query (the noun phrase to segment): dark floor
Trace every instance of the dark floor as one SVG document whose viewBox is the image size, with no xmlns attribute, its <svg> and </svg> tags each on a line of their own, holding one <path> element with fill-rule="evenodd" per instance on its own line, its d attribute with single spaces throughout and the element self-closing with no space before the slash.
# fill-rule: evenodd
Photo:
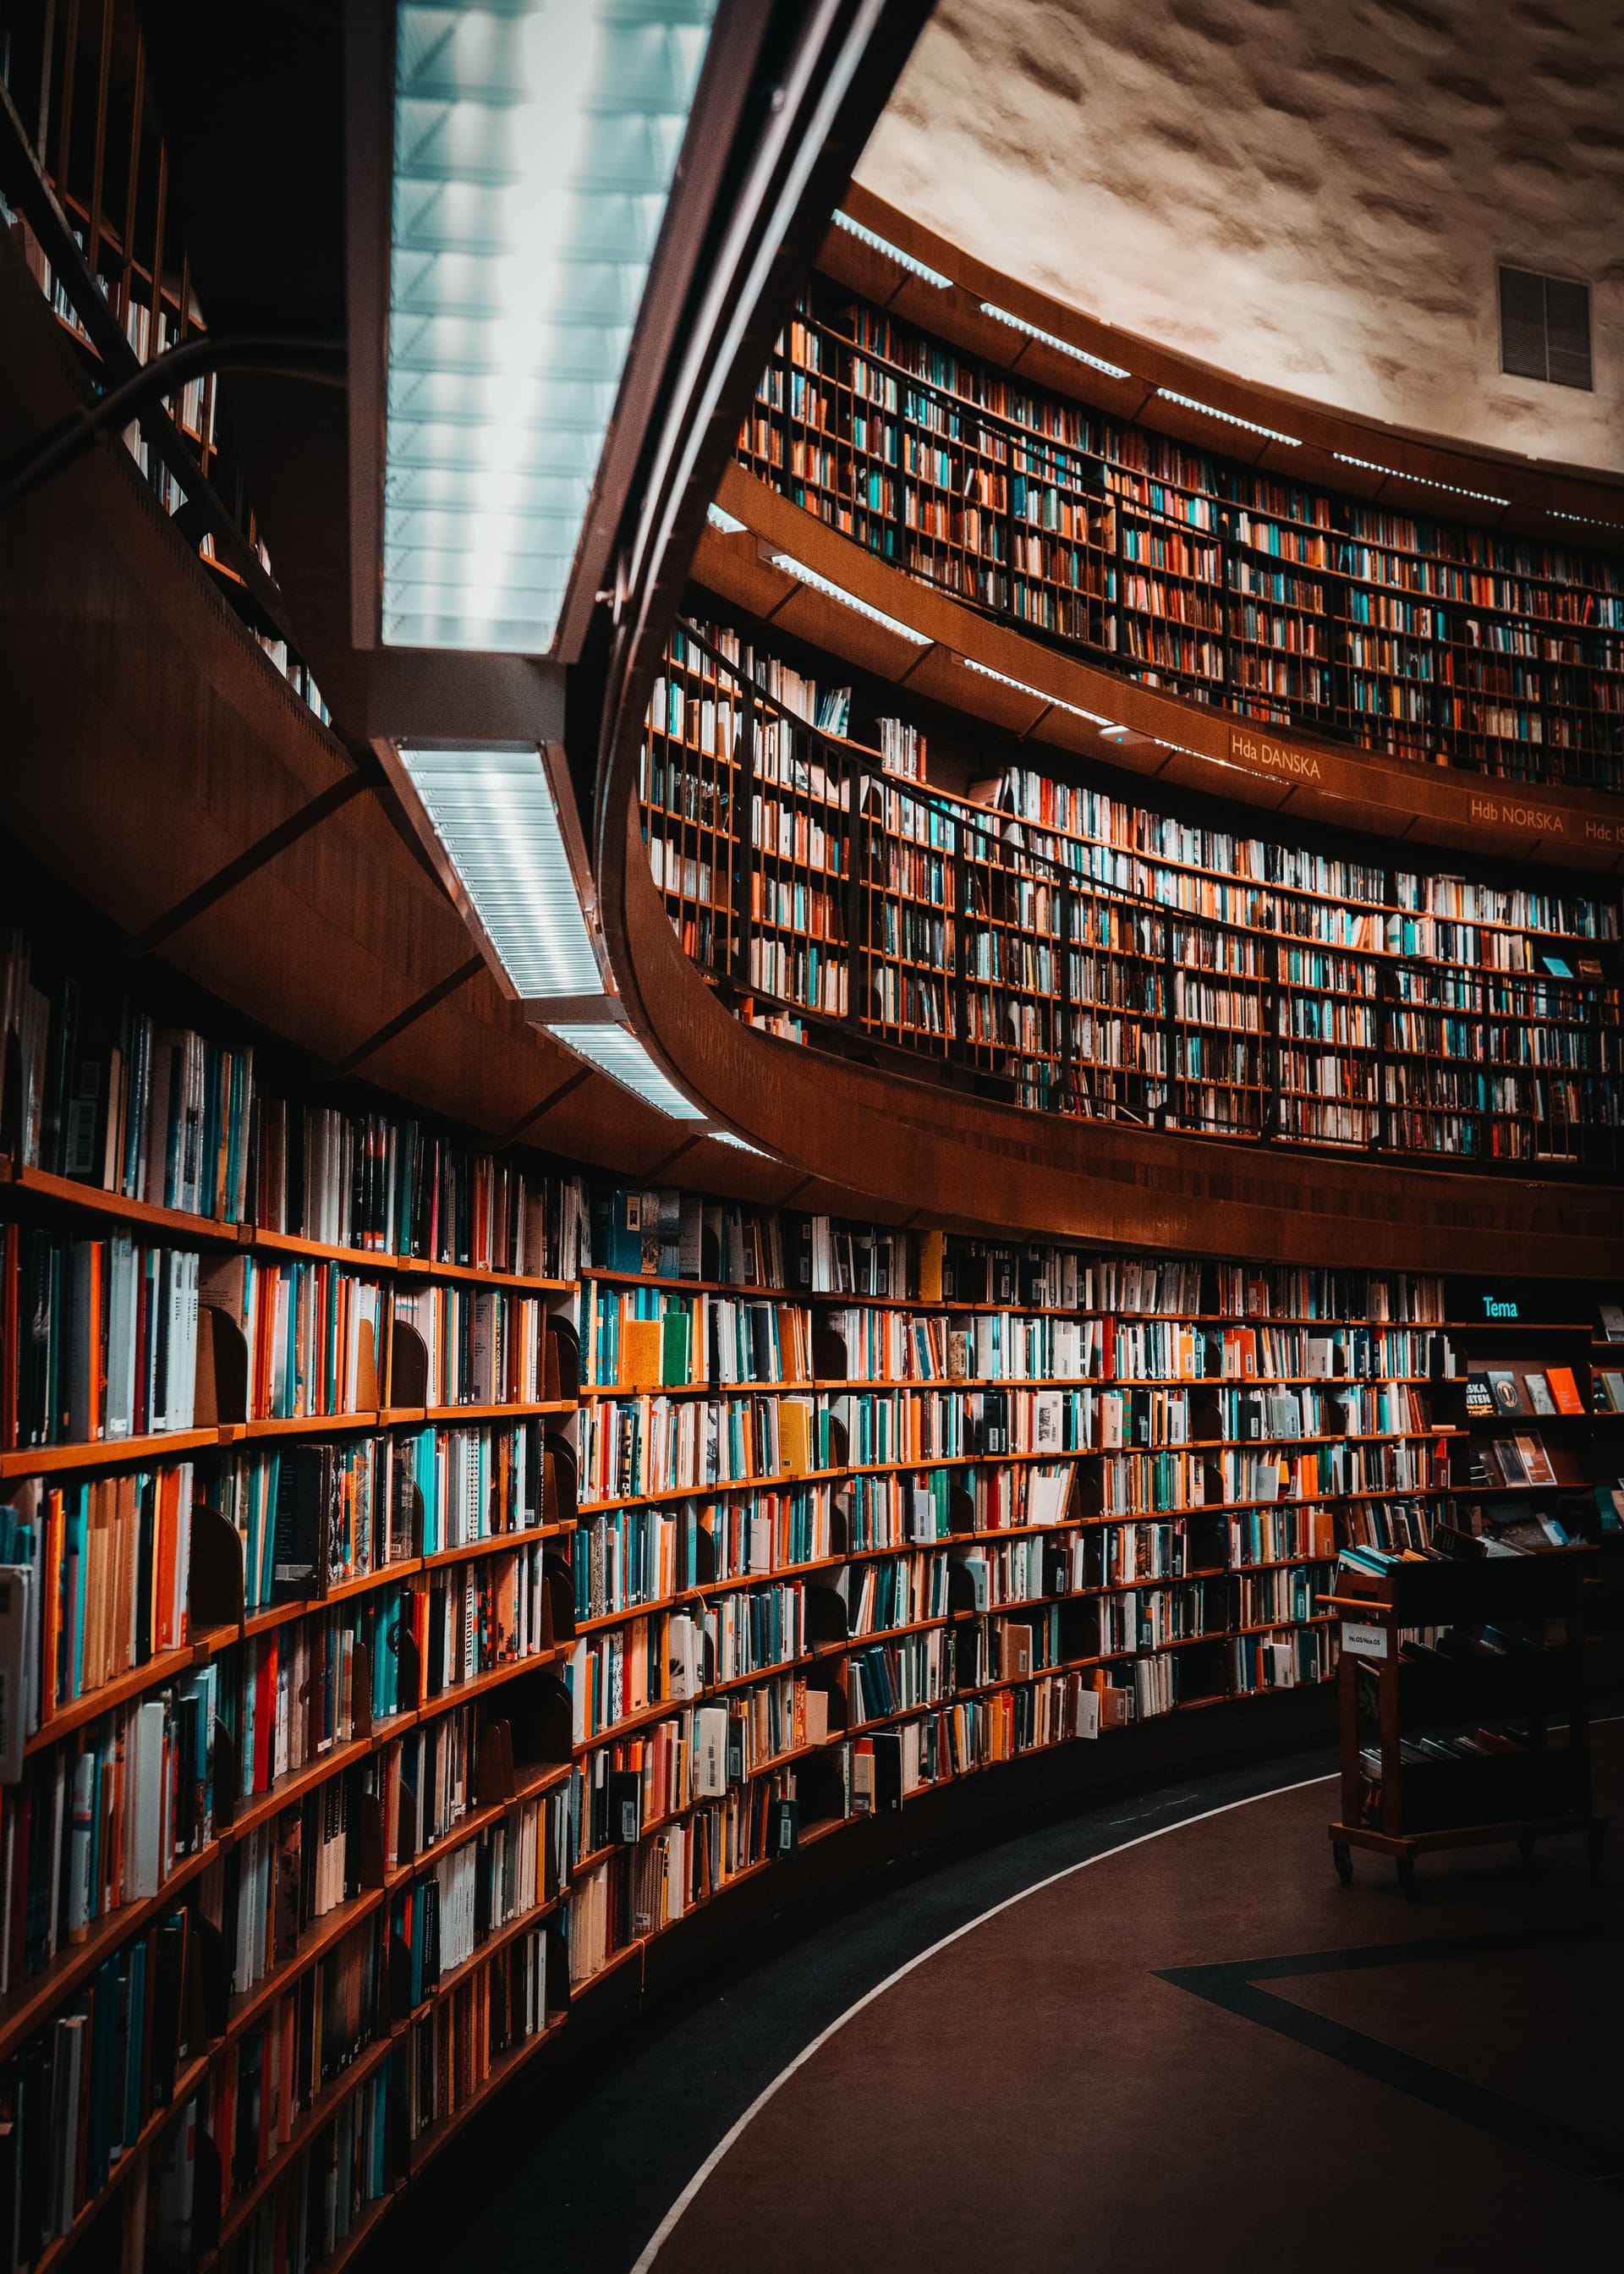
<svg viewBox="0 0 1624 2274">
<path fill-rule="evenodd" d="M 1614 1868 L 1593 1880 L 1578 1841 L 1554 1842 L 1526 1870 L 1510 1849 L 1470 1851 L 1423 1863 L 1421 1900 L 1404 1902 L 1388 1866 L 1365 1856 L 1348 1892 L 1331 1875 L 1324 1826 L 1335 1793 L 1323 1757 L 1297 1756 L 1094 1809 L 923 1872 L 665 1999 L 635 2029 L 607 2030 L 529 2090 L 522 2082 L 397 2212 L 379 2244 L 391 2263 L 551 2269 L 561 2274 L 714 2274 L 718 2268 L 775 2273 L 981 2274 L 1033 2266 L 1140 2270 L 1281 2267 L 1489 2270 L 1616 2249 L 1624 2222 L 1624 1916 Z M 649 2242 L 740 2118 L 811 2043 L 901 1967 L 908 1969 L 818 2046 L 740 2129 L 649 2256 Z M 1624 1728 L 1598 1728 L 1598 1801 L 1624 1811 Z M 1025 1895 L 914 1967 L 909 1962 L 1011 1897 Z"/>
</svg>

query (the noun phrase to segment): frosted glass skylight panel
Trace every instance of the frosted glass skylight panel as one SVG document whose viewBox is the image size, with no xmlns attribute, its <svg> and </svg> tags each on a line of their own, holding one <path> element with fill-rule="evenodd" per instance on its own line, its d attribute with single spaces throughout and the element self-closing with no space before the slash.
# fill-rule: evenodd
<svg viewBox="0 0 1624 2274">
<path fill-rule="evenodd" d="M 574 1022 L 550 1025 L 548 1030 L 564 1045 L 648 1103 L 672 1118 L 683 1120 L 703 1120 L 705 1114 L 676 1088 L 656 1065 L 640 1041 L 628 1028 L 609 1022 Z"/>
<path fill-rule="evenodd" d="M 383 545 L 383 638 L 386 644 L 543 653 L 552 645 L 620 385 L 709 40 L 717 0 L 400 0 L 397 25 Z"/>
<path fill-rule="evenodd" d="M 399 753 L 412 786 L 505 971 L 521 998 L 575 998 L 602 993 L 603 986 L 541 754 L 534 748 L 464 749 L 402 746 Z"/>
</svg>

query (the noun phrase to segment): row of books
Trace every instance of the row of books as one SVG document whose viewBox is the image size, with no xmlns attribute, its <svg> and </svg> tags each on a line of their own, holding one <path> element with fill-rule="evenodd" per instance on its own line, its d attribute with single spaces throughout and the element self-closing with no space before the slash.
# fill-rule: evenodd
<svg viewBox="0 0 1624 2274">
<path fill-rule="evenodd" d="M 192 2047 L 185 2018 L 191 1923 L 185 1909 L 169 1914 L 101 1963 L 67 2008 L 33 2033 L 4 2072 L 6 2117 L 0 2124 L 0 2199 L 5 2224 L 0 2243 L 8 2273 L 33 2266 L 54 2241 L 70 2233 L 81 2210 L 102 2187 L 117 2159 L 133 2150 L 153 2114 L 169 2105 Z"/>
<path fill-rule="evenodd" d="M 237 1533 L 243 1558 L 245 1608 L 251 1613 L 281 1601 L 308 1599 L 399 1562 L 558 1524 L 574 1510 L 574 1453 L 538 1418 L 517 1421 L 349 1433 L 334 1441 L 222 1454 L 206 1465 L 206 1498 Z"/>
<path fill-rule="evenodd" d="M 19 1780 L 0 1789 L 0 1995 L 13 1994 L 66 1949 L 86 1940 L 93 1926 L 123 1907 L 157 1896 L 180 1859 L 201 1853 L 214 1837 L 217 1798 L 212 1783 L 219 1689 L 216 1669 L 208 1664 L 156 1695 L 114 1707 L 56 1746 L 31 1756 Z"/>
<path fill-rule="evenodd" d="M 499 2060 L 544 2033 L 548 2026 L 548 1935 L 539 1925 L 513 1939 L 477 1965 L 412 2026 L 406 2062 L 405 2118 L 408 2138 L 415 2143 L 475 2097 L 487 2083 Z"/>
<path fill-rule="evenodd" d="M 401 1294 L 332 1261 L 293 1259 L 270 1265 L 241 1252 L 221 1258 L 141 1244 L 122 1232 L 103 1239 L 74 1239 L 11 1224 L 0 1228 L 0 1299 L 11 1324 L 0 1371 L 0 1449 L 111 1441 L 192 1428 L 197 1413 L 200 1365 L 207 1367 L 210 1420 L 312 1419 L 380 1408 L 387 1382 L 388 1352 L 400 1329 L 410 1329 L 422 1343 L 412 1403 L 442 1405 L 532 1404 L 574 1389 L 574 1329 L 550 1318 L 544 1298 L 497 1288 L 437 1287 Z M 222 1411 L 225 1375 L 214 1320 L 240 1337 L 243 1412 Z"/>
<path fill-rule="evenodd" d="M 1275 1449 L 1262 1452 L 1233 1449 L 1205 1454 L 1164 1452 L 1109 1455 L 1085 1473 L 1085 1503 L 1109 1516 L 1375 1494 L 1402 1494 L 1448 1488 L 1447 1442 L 1350 1440 L 1290 1455 Z"/>
<path fill-rule="evenodd" d="M 193 1480 L 192 1463 L 184 1459 L 165 1469 L 140 1468 L 59 1484 L 51 1477 L 11 1480 L 0 1510 L 0 1560 L 16 1593 L 3 1625 L 10 1631 L 5 1676 L 21 1678 L 22 1696 L 7 1703 L 15 1724 L 8 1774 L 16 1775 L 17 1745 L 48 1724 L 61 1709 L 187 1642 L 190 1633 L 189 1592 Z"/>
<path fill-rule="evenodd" d="M 787 1772 L 731 1788 L 725 1797 L 653 1834 L 634 1849 L 618 1849 L 572 1886 L 568 1964 L 571 1988 L 580 1988 L 602 1971 L 615 1955 L 710 1900 L 748 1871 L 793 1852 L 799 1817 L 794 1773 Z"/>
<path fill-rule="evenodd" d="M 0 932 L 0 1143 L 18 1162 L 142 1202 L 237 1223 L 247 1211 L 254 1085 L 252 1046 L 224 1047 L 191 1028 L 162 1027 L 126 997 L 115 998 L 33 950 L 20 930 Z"/>
<path fill-rule="evenodd" d="M 619 1288 L 588 1280 L 583 1294 L 583 1344 L 588 1358 L 588 1382 L 635 1389 L 654 1387 L 809 1380 L 815 1373 L 812 1319 L 805 1306 L 714 1294 L 688 1297 L 653 1289 Z"/>
<path fill-rule="evenodd" d="M 709 1279 L 786 1292 L 918 1303 L 948 1309 L 1094 1314 L 1122 1329 L 1123 1315 L 1194 1321 L 1218 1318 L 1365 1329 L 1443 1322 L 1444 1284 L 1433 1276 L 1202 1263 L 1192 1259 L 1101 1254 L 1045 1242 L 1017 1243 L 936 1232 L 904 1233 L 786 1210 L 775 1218 L 753 1218 L 748 1241 L 743 1212 L 675 1193 L 619 1193 L 607 1197 L 597 1209 L 602 1269 L 610 1276 Z M 590 1277 L 583 1291 L 583 1346 L 591 1382 L 613 1383 L 619 1377 L 610 1358 L 627 1321 L 663 1320 L 667 1306 L 650 1289 L 629 1296 Z M 697 1310 L 690 1307 L 689 1379 L 711 1378 L 694 1355 L 706 1342 Z M 1368 1374 L 1378 1369 L 1358 1363 L 1335 1371 Z M 1393 1346 L 1366 1342 L 1350 1346 L 1360 1351 Z M 743 1335 L 746 1304 L 733 1314 Z"/>
<path fill-rule="evenodd" d="M 578 1748 L 665 1701 L 677 1705 L 698 1700 L 705 1685 L 705 1635 L 701 1623 L 687 1610 L 630 1617 L 620 1625 L 579 1638 L 562 1671 L 571 1713 L 573 1743 Z M 729 1698 L 726 1709 L 746 1732 L 744 1766 L 747 1773 L 778 1756 L 822 1741 L 816 1717 L 823 1694 L 796 1675 L 769 1675 L 760 1683 Z"/>
<path fill-rule="evenodd" d="M 500 1273 L 571 1279 L 590 1258 L 588 1215 L 582 1178 L 573 1173 L 549 1173 L 458 1144 L 415 1120 L 262 1099 L 256 1134 L 253 1223 L 260 1229 L 348 1247 Z"/>
<path fill-rule="evenodd" d="M 199 1258 L 195 1253 L 140 1242 L 122 1231 L 103 1239 L 76 1239 L 10 1223 L 0 1226 L 0 1449 L 75 1442 L 88 1443 L 190 1429 L 193 1425 L 198 1371 Z"/>
<path fill-rule="evenodd" d="M 988 787 L 988 802 L 1014 817 L 1087 845 L 1210 874 L 1222 880 L 1269 886 L 1282 893 L 1344 903 L 1368 904 L 1401 921 L 1370 941 L 1348 942 L 1402 955 L 1426 955 L 1429 934 L 1413 920 L 1431 917 L 1454 923 L 1589 939 L 1617 937 L 1618 913 L 1612 902 L 1530 886 L 1508 887 L 1424 871 L 1394 870 L 1159 815 L 1108 793 L 1067 783 L 1029 767 L 1012 767 Z M 1112 869 L 1097 872 L 1099 881 L 1164 898 L 1156 870 Z M 1054 858 L 1059 852 L 1037 838 L 1020 840 Z"/>
<path fill-rule="evenodd" d="M 1470 1371 L 1466 1378 L 1465 1406 L 1468 1420 L 1526 1414 L 1539 1416 L 1577 1415 L 1586 1410 L 1571 1367 L 1552 1367 L 1543 1370 L 1524 1365 Z"/>
<path fill-rule="evenodd" d="M 1294 561 L 1335 572 L 1335 584 L 1293 579 L 1291 608 L 1358 621 L 1370 592 L 1396 588 L 1539 622 L 1612 625 L 1623 607 L 1606 561 L 1559 546 L 1516 546 L 1474 529 L 1388 513 L 1354 498 L 1304 493 L 1282 505 L 1254 467 L 1194 454 L 1166 438 L 1010 380 L 831 286 L 815 282 L 799 314 L 778 342 L 739 438 L 742 460 L 786 495 L 902 568 L 1090 643 L 1172 656 L 1184 669 L 1229 678 L 1232 660 L 1220 651 L 1199 660 L 1128 633 L 1134 621 L 1079 596 L 1115 597 L 1119 560 L 1143 559 L 1161 571 L 1129 597 L 1160 616 L 1193 614 L 1177 577 L 1222 578 L 1226 563 Z M 1586 695 L 1605 707 L 1613 651 L 1601 641 L 1587 651 Z M 960 415 L 965 401 L 996 405 L 1004 431 L 994 443 L 983 423 Z M 1482 629 L 1474 612 L 1459 627 L 1469 656 Z M 1330 630 L 1312 643 L 1330 651 Z M 1246 628 L 1229 627 L 1244 649 Z"/>
<path fill-rule="evenodd" d="M 253 1046 L 223 1043 L 189 1027 L 163 1027 L 126 996 L 87 980 L 11 930 L 0 933 L 0 1146 L 19 1163 L 136 1201 L 335 1245 L 501 1272 L 571 1279 L 589 1255 L 582 1179 L 523 1167 L 453 1141 L 417 1121 L 265 1096 L 257 1088 Z"/>
</svg>

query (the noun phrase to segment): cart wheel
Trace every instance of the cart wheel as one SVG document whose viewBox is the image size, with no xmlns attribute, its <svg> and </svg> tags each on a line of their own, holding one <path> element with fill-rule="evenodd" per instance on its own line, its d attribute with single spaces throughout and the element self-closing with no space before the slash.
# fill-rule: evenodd
<svg viewBox="0 0 1624 2274">
<path fill-rule="evenodd" d="M 1416 1870 L 1416 1859 L 1412 1854 L 1396 1858 L 1395 1868 L 1398 1882 L 1408 1900 L 1416 1900 L 1417 1894 Z"/>
<path fill-rule="evenodd" d="M 1534 1859 L 1536 1849 L 1535 1838 L 1530 1836 L 1520 1837 L 1518 1843 L 1520 1856 L 1524 1864 L 1531 1864 Z"/>
<path fill-rule="evenodd" d="M 1354 1873 L 1350 1849 L 1348 1845 L 1335 1842 L 1333 1846 L 1333 1859 L 1337 1874 L 1343 1886 L 1348 1886 L 1352 1884 Z"/>
<path fill-rule="evenodd" d="M 1587 1857 L 1592 1873 L 1599 1873 L 1603 1868 L 1605 1834 L 1605 1826 L 1598 1825 L 1591 1827 L 1587 1836 Z"/>
</svg>

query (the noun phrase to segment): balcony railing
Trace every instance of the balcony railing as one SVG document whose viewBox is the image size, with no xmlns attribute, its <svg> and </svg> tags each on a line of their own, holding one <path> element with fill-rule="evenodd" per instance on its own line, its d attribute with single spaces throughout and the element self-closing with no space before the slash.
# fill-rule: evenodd
<svg viewBox="0 0 1624 2274">
<path fill-rule="evenodd" d="M 142 30 L 133 0 L 15 0 L 0 41 L 0 219 L 70 341 L 93 393 L 101 395 L 204 328 L 182 234 L 167 150 L 159 128 Z M 286 614 L 249 498 L 216 424 L 216 380 L 211 373 L 190 379 L 174 395 L 146 403 L 123 433 L 125 445 L 155 495 L 271 660 L 321 718 L 327 713 L 305 664 L 287 638 Z"/>
</svg>

